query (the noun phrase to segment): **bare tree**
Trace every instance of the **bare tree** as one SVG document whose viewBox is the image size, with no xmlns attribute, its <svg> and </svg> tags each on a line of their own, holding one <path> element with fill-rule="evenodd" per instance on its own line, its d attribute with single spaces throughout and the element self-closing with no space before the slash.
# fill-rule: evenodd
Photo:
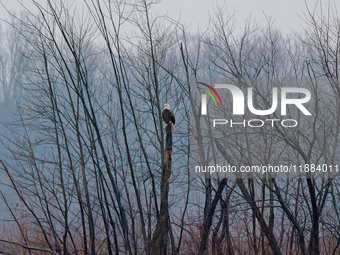
<svg viewBox="0 0 340 255">
<path fill-rule="evenodd" d="M 191 155 L 196 152 L 201 165 L 215 164 L 222 160 L 238 167 L 255 164 L 334 165 L 338 163 L 339 112 L 338 59 L 339 18 L 330 11 L 325 18 L 309 11 L 304 35 L 285 36 L 276 30 L 270 18 L 265 28 L 248 21 L 241 33 L 236 32 L 233 16 L 226 15 L 223 9 L 218 9 L 207 32 L 192 34 L 179 22 L 152 12 L 155 1 L 85 1 L 86 11 L 81 12 L 64 2 L 48 0 L 46 6 L 35 3 L 35 11 L 27 9 L 24 17 L 15 18 L 1 40 L 0 69 L 3 100 L 16 97 L 18 110 L 13 122 L 3 126 L 8 129 L 1 136 L 3 155 L 0 159 L 2 179 L 0 184 L 1 210 L 8 212 L 1 228 L 0 252 L 11 254 L 289 254 L 337 254 L 339 250 L 339 200 L 338 179 L 331 175 L 321 178 L 311 171 L 301 178 L 266 175 L 243 178 L 236 176 L 195 176 L 190 167 Z M 204 141 L 204 136 L 213 132 L 200 113 L 200 103 L 192 98 L 197 83 L 207 81 L 211 84 L 219 82 L 236 84 L 244 92 L 251 85 L 254 109 L 269 109 L 272 104 L 273 87 L 303 87 L 311 91 L 312 99 L 307 106 L 313 115 L 307 118 L 293 107 L 288 107 L 286 118 L 296 118 L 298 126 L 293 129 L 284 128 L 278 123 L 257 129 L 244 126 L 220 129 L 221 138 Z M 166 134 L 161 114 L 164 103 L 169 103 L 176 116 L 176 129 L 172 131 L 171 168 L 169 162 L 170 149 L 166 147 Z M 228 109 L 213 108 L 227 118 L 231 118 L 232 102 L 226 92 L 222 98 Z M 281 119 L 277 111 L 267 118 Z M 252 118 L 252 114 L 246 111 L 244 118 Z M 133 32 L 126 33 L 128 26 L 133 27 Z"/>
</svg>

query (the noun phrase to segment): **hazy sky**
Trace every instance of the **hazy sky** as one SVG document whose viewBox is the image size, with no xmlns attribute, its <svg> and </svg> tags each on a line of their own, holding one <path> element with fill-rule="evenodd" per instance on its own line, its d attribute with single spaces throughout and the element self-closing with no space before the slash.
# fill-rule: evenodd
<svg viewBox="0 0 340 255">
<path fill-rule="evenodd" d="M 170 16 L 175 18 L 181 14 L 182 21 L 190 25 L 191 28 L 195 28 L 199 27 L 203 29 L 208 24 L 209 14 L 213 17 L 215 7 L 218 5 L 222 6 L 225 5 L 229 14 L 235 14 L 237 27 L 243 27 L 245 22 L 249 17 L 257 22 L 261 24 L 266 24 L 266 16 L 271 18 L 276 21 L 274 23 L 282 32 L 289 33 L 292 28 L 295 29 L 301 30 L 301 24 L 304 23 L 302 19 L 307 12 L 307 6 L 313 12 L 317 3 L 321 4 L 326 13 L 329 2 L 333 6 L 332 10 L 334 10 L 334 1 L 324 0 L 319 1 L 315 0 L 306 0 L 308 3 L 306 8 L 305 0 L 218 0 L 214 1 L 202 0 L 164 0 L 157 8 L 161 11 L 167 11 Z M 336 9 L 340 12 L 340 2 Z M 317 9 L 320 14 L 320 4 Z"/>
<path fill-rule="evenodd" d="M 306 1 L 308 8 L 313 11 L 317 3 L 321 3 L 325 12 L 327 11 L 327 6 L 329 3 L 333 5 L 332 10 L 336 10 L 340 11 L 340 3 L 335 9 L 334 5 L 335 1 L 323 0 L 318 1 L 316 0 L 218 0 L 214 1 L 204 0 L 164 0 L 153 10 L 160 14 L 167 14 L 174 19 L 181 17 L 181 21 L 187 25 L 190 25 L 190 30 L 195 30 L 198 28 L 204 30 L 208 24 L 209 14 L 213 17 L 215 5 L 226 5 L 229 14 L 235 13 L 235 17 L 237 21 L 237 27 L 243 26 L 246 20 L 250 17 L 257 22 L 261 24 L 265 24 L 266 20 L 265 16 L 272 17 L 275 21 L 275 26 L 285 33 L 289 33 L 292 28 L 296 30 L 301 30 L 302 18 L 306 13 Z M 16 0 L 0 0 L 8 9 L 18 12 L 21 8 Z M 68 1 L 82 5 L 84 1 L 80 0 Z M 0 6 L 1 17 L 5 16 L 4 8 Z M 30 0 L 21 0 L 30 7 Z M 37 0 L 41 3 L 46 3 L 46 0 Z M 317 8 L 318 12 L 321 8 Z"/>
</svg>

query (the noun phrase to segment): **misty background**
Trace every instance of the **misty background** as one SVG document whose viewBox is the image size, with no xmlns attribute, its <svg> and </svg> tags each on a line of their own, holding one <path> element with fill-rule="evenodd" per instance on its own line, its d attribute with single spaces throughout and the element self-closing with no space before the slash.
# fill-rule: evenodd
<svg viewBox="0 0 340 255">
<path fill-rule="evenodd" d="M 0 252 L 7 254 L 298 254 L 338 254 L 340 248 L 339 179 L 315 178 L 309 174 L 307 178 L 279 179 L 269 177 L 248 179 L 193 177 L 190 172 L 190 134 L 196 139 L 201 163 L 215 162 L 211 152 L 217 149 L 229 164 L 249 164 L 253 162 L 286 161 L 304 164 L 339 164 L 340 101 L 339 65 L 340 33 L 338 6 L 332 2 L 274 1 L 221 1 L 209 4 L 205 1 L 88 1 L 31 1 L 20 4 L 2 0 L 2 12 L 0 47 L 0 115 L 1 147 L 0 168 L 1 172 L 0 199 Z M 190 127 L 189 121 L 190 109 L 199 109 L 190 99 L 190 83 L 208 79 L 212 85 L 217 80 L 230 80 L 245 89 L 244 79 L 251 80 L 254 85 L 256 108 L 268 108 L 272 85 L 286 86 L 285 79 L 295 79 L 294 86 L 303 86 L 301 80 L 306 80 L 313 97 L 313 117 L 292 131 L 276 128 L 269 131 L 264 129 L 251 134 L 246 130 L 227 130 L 224 141 L 210 142 L 207 150 L 200 150 L 202 129 L 197 118 Z M 172 134 L 171 165 L 165 155 L 165 126 L 161 114 L 165 103 L 169 103 L 176 117 L 176 128 Z M 266 84 L 259 82 L 264 79 L 272 82 Z"/>
</svg>

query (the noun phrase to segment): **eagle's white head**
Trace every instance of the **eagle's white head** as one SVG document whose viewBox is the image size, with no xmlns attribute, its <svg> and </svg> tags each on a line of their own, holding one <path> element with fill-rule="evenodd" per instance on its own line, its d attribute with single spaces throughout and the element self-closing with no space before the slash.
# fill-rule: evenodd
<svg viewBox="0 0 340 255">
<path fill-rule="evenodd" d="M 170 106 L 167 102 L 164 106 L 164 109 L 166 109 L 170 110 Z"/>
</svg>

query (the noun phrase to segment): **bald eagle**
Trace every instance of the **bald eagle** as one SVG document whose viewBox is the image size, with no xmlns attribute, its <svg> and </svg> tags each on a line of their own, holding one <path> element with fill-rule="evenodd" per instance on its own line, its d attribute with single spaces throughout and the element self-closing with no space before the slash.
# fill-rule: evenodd
<svg viewBox="0 0 340 255">
<path fill-rule="evenodd" d="M 174 113 L 170 110 L 170 106 L 167 102 L 164 106 L 164 108 L 162 112 L 162 116 L 165 123 L 168 124 L 170 121 L 172 124 L 172 129 L 174 129 L 175 121 L 175 117 Z"/>
</svg>

